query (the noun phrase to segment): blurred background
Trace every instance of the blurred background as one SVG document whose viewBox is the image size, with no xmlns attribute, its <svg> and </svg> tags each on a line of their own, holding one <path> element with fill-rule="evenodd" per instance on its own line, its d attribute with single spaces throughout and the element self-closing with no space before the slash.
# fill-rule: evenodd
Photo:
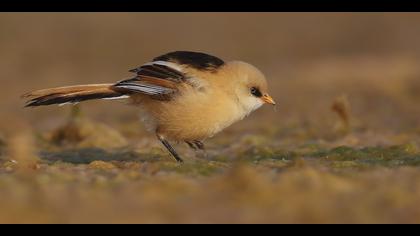
<svg viewBox="0 0 420 236">
<path fill-rule="evenodd" d="M 420 14 L 414 13 L 0 13 L 0 20 L 0 122 L 0 144 L 5 147 L 0 175 L 0 206 L 4 205 L 0 218 L 2 222 L 259 222 L 419 222 L 420 210 L 412 197 L 420 195 L 419 176 L 416 166 L 420 161 L 417 147 L 420 143 Z M 209 152 L 214 158 L 204 162 L 194 159 L 185 167 L 177 169 L 152 135 L 142 129 L 136 109 L 117 101 L 91 101 L 83 103 L 76 112 L 69 106 L 52 106 L 23 110 L 24 101 L 20 97 L 24 92 L 49 87 L 80 84 L 114 82 L 131 76 L 128 70 L 147 62 L 157 56 L 174 50 L 188 50 L 208 53 L 226 60 L 242 60 L 258 66 L 268 78 L 272 95 L 278 104 L 275 108 L 263 107 L 245 120 L 234 125 L 208 142 Z M 72 111 L 91 122 L 74 137 L 68 131 Z M 25 164 L 26 156 L 33 156 L 30 169 L 22 177 L 19 165 L 9 160 L 16 159 Z M 213 189 L 207 194 L 199 192 L 201 184 Z M 355 198 L 363 200 L 359 208 L 349 203 Z M 185 148 L 179 147 L 184 155 L 194 155 Z M 143 158 L 151 153 L 158 162 Z M 392 192 L 382 184 L 395 186 Z M 78 136 L 90 137 L 87 143 Z M 80 216 L 93 214 L 94 218 Z"/>
<path fill-rule="evenodd" d="M 40 88 L 87 83 L 114 82 L 131 76 L 128 70 L 144 63 L 158 55 L 175 50 L 189 50 L 205 52 L 216 55 L 226 60 L 243 60 L 258 66 L 268 77 L 273 95 L 279 105 L 274 113 L 267 107 L 248 119 L 268 118 L 280 123 L 297 117 L 307 121 L 330 122 L 330 102 L 337 96 L 347 94 L 356 118 L 369 128 L 385 128 L 397 131 L 418 128 L 418 91 L 420 87 L 418 77 L 418 67 L 420 30 L 417 26 L 420 19 L 418 14 L 375 13 L 221 13 L 4 13 L 0 15 L 0 22 L 2 33 L 0 38 L 1 60 L 1 79 L 4 84 L 1 95 L 2 115 L 25 117 L 35 126 L 41 127 L 56 124 L 66 109 L 51 107 L 34 110 L 23 110 L 19 94 Z M 110 122 L 122 119 L 136 119 L 132 108 L 109 102 L 89 102 L 84 105 L 90 117 Z"/>
</svg>

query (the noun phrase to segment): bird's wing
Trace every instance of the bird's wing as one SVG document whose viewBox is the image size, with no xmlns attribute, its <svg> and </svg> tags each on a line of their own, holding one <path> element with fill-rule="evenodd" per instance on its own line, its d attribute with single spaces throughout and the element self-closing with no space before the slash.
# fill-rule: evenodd
<svg viewBox="0 0 420 236">
<path fill-rule="evenodd" d="M 136 73 L 136 77 L 118 82 L 119 83 L 114 84 L 114 87 L 123 89 L 128 90 L 133 93 L 140 93 L 153 96 L 160 95 L 169 95 L 173 94 L 177 92 L 177 87 L 182 83 L 187 82 L 188 78 L 182 71 L 182 67 L 175 63 L 163 61 L 153 61 L 131 70 L 129 71 Z"/>
</svg>

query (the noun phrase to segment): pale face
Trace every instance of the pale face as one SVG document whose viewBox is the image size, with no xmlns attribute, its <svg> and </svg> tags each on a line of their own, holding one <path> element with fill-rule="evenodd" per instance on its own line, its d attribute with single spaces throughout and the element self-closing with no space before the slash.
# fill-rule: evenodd
<svg viewBox="0 0 420 236">
<path fill-rule="evenodd" d="M 242 107 L 247 114 L 247 115 L 259 108 L 265 103 L 258 97 L 256 97 L 250 93 L 250 88 L 245 88 L 249 91 L 242 91 L 240 95 L 237 97 L 239 97 L 239 101 L 242 106 Z"/>
<path fill-rule="evenodd" d="M 240 68 L 241 73 L 238 73 L 236 94 L 240 104 L 244 111 L 247 115 L 253 111 L 257 109 L 266 103 L 275 104 L 271 97 L 267 94 L 267 84 L 266 80 L 264 76 L 258 69 L 251 65 L 246 63 L 240 62 L 238 64 Z"/>
</svg>

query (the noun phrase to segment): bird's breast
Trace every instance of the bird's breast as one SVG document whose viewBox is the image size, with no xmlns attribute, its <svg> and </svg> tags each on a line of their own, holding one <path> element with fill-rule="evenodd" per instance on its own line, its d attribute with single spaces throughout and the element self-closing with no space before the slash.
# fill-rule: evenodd
<svg viewBox="0 0 420 236">
<path fill-rule="evenodd" d="M 155 128 L 169 139 L 181 141 L 196 140 L 203 140 L 214 135 L 235 122 L 243 118 L 245 115 L 241 108 L 234 99 L 221 92 L 208 90 L 202 91 L 188 91 L 172 101 L 155 101 L 146 103 L 142 108 L 143 118 L 150 130 Z"/>
</svg>

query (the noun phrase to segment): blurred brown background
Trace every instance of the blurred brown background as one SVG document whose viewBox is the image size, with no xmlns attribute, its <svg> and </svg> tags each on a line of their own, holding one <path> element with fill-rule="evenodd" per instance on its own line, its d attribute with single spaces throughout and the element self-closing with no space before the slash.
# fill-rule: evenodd
<svg viewBox="0 0 420 236">
<path fill-rule="evenodd" d="M 205 52 L 216 55 L 226 60 L 238 59 L 253 63 L 265 73 L 271 86 L 271 92 L 279 104 L 274 112 L 267 106 L 249 118 L 243 124 L 259 119 L 266 119 L 275 126 L 296 122 L 327 128 L 337 118 L 331 113 L 330 106 L 335 97 L 346 94 L 350 103 L 354 118 L 361 128 L 379 129 L 395 132 L 418 129 L 420 89 L 419 71 L 420 39 L 420 14 L 372 13 L 1 13 L 0 18 L 0 38 L 1 116 L 11 121 L 24 120 L 37 128 L 51 128 L 62 122 L 68 109 L 59 108 L 55 106 L 24 110 L 19 96 L 25 92 L 39 88 L 87 83 L 113 82 L 129 77 L 128 70 L 146 62 L 156 56 L 174 50 L 191 50 Z M 87 102 L 83 107 L 89 117 L 113 123 L 138 119 L 133 108 L 114 102 Z M 8 122 L 2 125 L 6 130 L 11 127 Z"/>
<path fill-rule="evenodd" d="M 419 222 L 420 177 L 418 173 L 420 136 L 420 13 L 122 13 L 0 13 L 0 203 L 1 209 L 0 222 L 299 222 Z M 177 166 L 154 138 L 142 129 L 135 108 L 113 101 L 88 101 L 81 106 L 82 114 L 93 122 L 109 126 L 81 125 L 86 134 L 100 149 L 77 149 L 92 145 L 84 142 L 69 152 L 64 145 L 51 145 L 53 138 L 44 138 L 66 123 L 71 106 L 51 106 L 25 110 L 20 95 L 28 91 L 49 87 L 90 83 L 114 82 L 132 76 L 127 71 L 157 56 L 175 50 L 192 50 L 213 54 L 227 60 L 239 59 L 254 64 L 264 72 L 269 80 L 271 93 L 278 104 L 276 108 L 265 106 L 243 121 L 239 122 L 209 141 L 210 159 L 194 159 L 193 154 L 178 145 L 177 149 L 188 160 L 184 166 Z M 129 141 L 128 148 L 108 152 L 105 148 L 124 137 Z M 245 165 L 237 165 L 236 159 L 245 159 Z"/>
</svg>

